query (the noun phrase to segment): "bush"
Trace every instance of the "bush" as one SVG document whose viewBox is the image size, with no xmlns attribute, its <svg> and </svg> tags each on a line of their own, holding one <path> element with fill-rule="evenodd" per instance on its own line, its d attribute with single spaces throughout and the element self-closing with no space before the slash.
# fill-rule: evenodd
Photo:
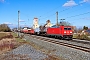
<svg viewBox="0 0 90 60">
<path fill-rule="evenodd" d="M 11 29 L 5 24 L 1 24 L 0 27 L 0 31 L 5 32 L 11 32 Z"/>
<path fill-rule="evenodd" d="M 89 39 L 88 36 L 83 34 L 84 35 L 78 35 L 77 38 L 83 40 L 88 40 Z"/>
</svg>

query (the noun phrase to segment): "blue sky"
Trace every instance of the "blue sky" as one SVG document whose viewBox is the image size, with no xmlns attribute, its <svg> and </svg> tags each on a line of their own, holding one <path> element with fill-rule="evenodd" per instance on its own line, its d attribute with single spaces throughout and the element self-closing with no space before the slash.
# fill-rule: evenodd
<svg viewBox="0 0 90 60">
<path fill-rule="evenodd" d="M 42 25 L 40 24 L 45 24 L 48 19 L 52 21 L 51 22 L 52 24 L 56 24 L 56 13 L 58 10 L 58 19 L 60 22 L 60 19 L 65 19 L 65 21 L 67 21 L 71 23 L 72 25 L 77 26 L 89 26 L 90 28 L 90 0 L 0 0 L 0 24 L 4 23 L 9 24 L 10 27 L 17 27 L 18 15 L 18 9 L 20 12 L 20 25 L 23 26 L 32 26 L 33 24 L 33 18 L 36 17 L 39 19 L 39 24 Z"/>
</svg>

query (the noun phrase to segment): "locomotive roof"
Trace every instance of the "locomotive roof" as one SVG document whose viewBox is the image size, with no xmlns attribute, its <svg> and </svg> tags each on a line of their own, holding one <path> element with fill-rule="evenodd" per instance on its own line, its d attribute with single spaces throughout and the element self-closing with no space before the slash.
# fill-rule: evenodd
<svg viewBox="0 0 90 60">
<path fill-rule="evenodd" d="M 65 25 L 61 25 L 57 26 L 58 25 L 54 25 L 50 27 L 58 27 L 63 26 Z M 72 27 L 70 26 L 64 26 L 67 27 Z"/>
<path fill-rule="evenodd" d="M 29 29 L 29 27 L 23 27 L 22 29 L 26 28 Z"/>
</svg>

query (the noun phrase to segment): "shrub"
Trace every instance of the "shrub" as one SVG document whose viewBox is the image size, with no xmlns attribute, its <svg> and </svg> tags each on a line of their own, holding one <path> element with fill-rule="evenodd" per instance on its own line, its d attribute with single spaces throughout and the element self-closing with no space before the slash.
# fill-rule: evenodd
<svg viewBox="0 0 90 60">
<path fill-rule="evenodd" d="M 88 40 L 89 39 L 88 36 L 83 34 L 84 35 L 78 35 L 77 38 L 83 40 Z"/>
<path fill-rule="evenodd" d="M 0 31 L 7 32 L 11 32 L 11 29 L 7 26 L 9 25 L 3 24 L 1 24 L 0 27 Z"/>
</svg>

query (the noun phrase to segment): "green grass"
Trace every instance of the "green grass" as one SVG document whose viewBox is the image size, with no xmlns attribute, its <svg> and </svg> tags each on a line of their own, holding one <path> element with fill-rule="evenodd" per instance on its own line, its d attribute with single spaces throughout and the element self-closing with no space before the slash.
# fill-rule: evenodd
<svg viewBox="0 0 90 60">
<path fill-rule="evenodd" d="M 17 34 L 13 32 L 12 33 L 13 37 L 17 37 Z"/>
<path fill-rule="evenodd" d="M 22 43 L 23 42 L 27 42 L 25 40 L 20 38 L 16 38 L 16 41 Z"/>
<path fill-rule="evenodd" d="M 15 37 L 16 41 L 22 43 L 23 42 L 27 42 L 25 40 L 20 37 L 17 36 L 17 33 L 14 33 L 12 32 L 13 37 Z"/>
</svg>

